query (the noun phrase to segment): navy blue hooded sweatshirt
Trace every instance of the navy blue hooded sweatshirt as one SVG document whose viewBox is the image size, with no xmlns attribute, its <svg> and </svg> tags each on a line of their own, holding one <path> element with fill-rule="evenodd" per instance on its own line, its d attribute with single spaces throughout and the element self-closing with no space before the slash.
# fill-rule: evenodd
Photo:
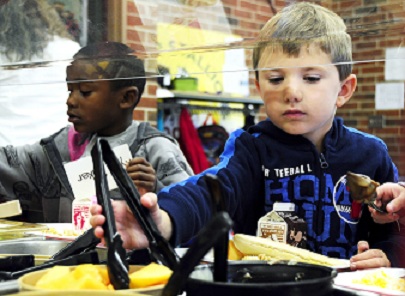
<svg viewBox="0 0 405 296">
<path fill-rule="evenodd" d="M 175 245 L 189 241 L 212 218 L 210 192 L 202 176 L 208 173 L 217 175 L 222 183 L 222 191 L 228 211 L 234 222 L 234 232 L 255 235 L 259 218 L 271 211 L 275 202 L 290 202 L 295 204 L 296 215 L 307 222 L 307 248 L 312 251 L 333 257 L 348 259 L 357 252 L 357 241 L 362 240 L 368 241 L 371 248 L 378 248 L 384 251 L 395 266 L 397 259 L 397 250 L 392 249 L 399 242 L 405 242 L 399 236 L 397 223 L 383 224 L 374 223 L 365 205 L 359 219 L 351 218 L 352 201 L 345 184 L 341 182 L 337 188 L 334 203 L 332 198 L 334 188 L 339 179 L 349 171 L 366 175 L 378 182 L 397 181 L 398 172 L 389 155 L 385 143 L 376 137 L 345 126 L 342 119 L 335 118 L 331 130 L 325 135 L 323 152 L 319 153 L 309 140 L 299 135 L 293 135 L 286 133 L 277 127 L 269 120 L 263 121 L 252 127 L 247 131 L 238 130 L 231 134 L 226 145 L 219 164 L 186 180 L 163 189 L 158 195 L 159 206 L 168 213 L 172 220 L 174 227 L 172 240 Z M 343 219 L 338 217 L 337 209 Z M 353 223 L 346 223 L 344 219 Z"/>
</svg>

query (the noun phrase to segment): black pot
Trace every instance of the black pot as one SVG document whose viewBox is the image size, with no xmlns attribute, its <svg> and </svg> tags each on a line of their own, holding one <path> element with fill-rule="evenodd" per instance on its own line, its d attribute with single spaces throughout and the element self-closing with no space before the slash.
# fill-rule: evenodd
<svg viewBox="0 0 405 296">
<path fill-rule="evenodd" d="M 227 282 L 223 282 L 213 281 L 213 265 L 201 265 L 197 266 L 190 276 L 186 284 L 185 290 L 187 296 L 199 296 L 234 295 L 232 296 L 253 295 L 257 296 L 266 295 L 298 295 L 312 296 L 319 295 L 329 295 L 333 294 L 333 279 L 338 273 L 331 268 L 315 265 L 299 263 L 295 264 L 271 264 L 248 261 L 242 261 L 228 264 L 228 277 Z"/>
</svg>

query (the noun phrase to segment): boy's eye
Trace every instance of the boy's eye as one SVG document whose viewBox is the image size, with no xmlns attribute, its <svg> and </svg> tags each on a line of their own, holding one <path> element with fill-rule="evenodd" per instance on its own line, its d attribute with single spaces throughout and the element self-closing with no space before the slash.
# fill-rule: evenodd
<svg viewBox="0 0 405 296">
<path fill-rule="evenodd" d="M 304 77 L 304 80 L 308 81 L 310 83 L 314 83 L 320 80 L 321 79 L 320 76 L 316 75 L 310 75 L 312 76 L 308 76 Z"/>
<path fill-rule="evenodd" d="M 90 96 L 92 92 L 90 91 L 84 91 L 82 90 L 80 91 L 83 96 L 85 97 Z"/>
<path fill-rule="evenodd" d="M 270 83 L 273 84 L 277 84 L 281 83 L 284 79 L 283 77 L 270 77 L 269 80 Z"/>
</svg>

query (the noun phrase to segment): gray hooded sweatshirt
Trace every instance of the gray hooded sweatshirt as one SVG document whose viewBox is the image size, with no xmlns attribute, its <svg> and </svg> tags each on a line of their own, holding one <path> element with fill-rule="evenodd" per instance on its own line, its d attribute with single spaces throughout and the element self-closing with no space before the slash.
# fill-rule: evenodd
<svg viewBox="0 0 405 296">
<path fill-rule="evenodd" d="M 15 218 L 19 221 L 40 223 L 71 223 L 72 203 L 74 199 L 73 192 L 64 167 L 65 163 L 72 161 L 68 146 L 68 133 L 71 126 L 67 126 L 56 133 L 34 144 L 15 147 L 10 146 L 0 147 L 0 202 L 19 199 L 24 214 Z M 194 174 L 178 145 L 176 140 L 152 127 L 148 123 L 134 121 L 125 131 L 118 135 L 103 138 L 107 140 L 112 148 L 127 143 L 133 157 L 144 157 L 152 166 L 156 172 L 157 181 L 156 193 L 166 186 L 184 180 Z M 89 156 L 97 137 L 96 135 L 88 136 L 89 141 L 82 156 Z M 111 190 L 111 198 L 120 198 L 119 190 Z"/>
</svg>

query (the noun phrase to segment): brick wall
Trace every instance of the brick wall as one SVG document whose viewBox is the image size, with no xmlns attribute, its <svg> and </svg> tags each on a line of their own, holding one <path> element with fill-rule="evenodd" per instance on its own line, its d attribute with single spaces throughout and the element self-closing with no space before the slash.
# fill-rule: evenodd
<svg viewBox="0 0 405 296">
<path fill-rule="evenodd" d="M 348 125 L 381 137 L 387 143 L 390 154 L 397 165 L 401 176 L 405 176 L 405 159 L 403 155 L 405 147 L 404 126 L 404 110 L 391 110 L 385 111 L 375 110 L 374 97 L 376 83 L 384 82 L 385 60 L 385 48 L 404 46 L 405 9 L 403 0 L 345 0 L 341 1 L 330 0 L 328 1 L 307 1 L 320 4 L 331 9 L 343 17 L 353 40 L 354 73 L 358 75 L 358 87 L 354 96 L 348 104 L 338 111 L 338 116 L 342 116 Z M 254 39 L 263 24 L 273 15 L 273 10 L 277 11 L 286 5 L 295 1 L 265 0 L 225 0 L 221 1 L 223 9 L 211 9 L 205 8 L 203 17 L 199 15 L 200 11 L 194 7 L 187 7 L 176 4 L 176 1 L 162 1 L 124 0 L 127 18 L 123 20 L 126 34 L 123 41 L 144 55 L 147 67 L 153 72 L 156 68 L 155 58 L 157 53 L 156 34 L 156 20 L 221 31 L 231 28 L 232 33 L 242 36 L 247 41 Z M 135 111 L 134 118 L 141 120 L 156 121 L 156 92 L 157 86 L 154 79 L 150 79 L 143 98 L 139 106 Z M 385 119 L 385 128 L 369 128 L 369 122 L 370 116 L 383 115 Z M 246 49 L 247 65 L 251 67 L 251 49 L 247 45 Z M 253 72 L 250 76 L 251 96 L 258 96 L 253 86 Z M 259 118 L 266 118 L 262 109 Z M 272 2 L 273 8 L 268 4 Z"/>
<path fill-rule="evenodd" d="M 365 1 L 333 1 L 331 9 L 343 17 L 353 41 L 353 60 L 358 62 L 354 65 L 354 71 L 358 78 L 358 88 L 348 105 L 338 111 L 338 115 L 343 117 L 349 125 L 378 136 L 386 142 L 391 156 L 398 167 L 401 176 L 405 176 L 405 157 L 404 110 L 376 110 L 374 101 L 376 84 L 385 82 L 385 48 L 404 47 L 405 9 L 403 0 L 369 0 Z M 385 117 L 386 125 L 382 128 L 369 128 L 369 122 L 370 116 L 381 115 Z M 386 94 L 388 100 L 390 94 Z"/>
</svg>

